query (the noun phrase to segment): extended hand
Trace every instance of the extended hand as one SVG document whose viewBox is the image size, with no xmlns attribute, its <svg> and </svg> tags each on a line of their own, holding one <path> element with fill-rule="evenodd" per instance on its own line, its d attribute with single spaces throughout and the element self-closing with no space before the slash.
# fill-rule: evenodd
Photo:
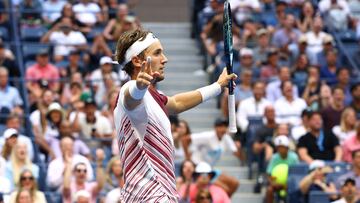
<svg viewBox="0 0 360 203">
<path fill-rule="evenodd" d="M 225 69 L 224 67 L 223 71 L 219 77 L 217 81 L 220 85 L 222 88 L 227 86 L 229 81 L 231 80 L 235 80 L 237 77 L 237 75 L 233 73 L 229 75 L 228 75 L 226 67 Z M 234 81 L 234 87 L 236 86 Z"/>
<path fill-rule="evenodd" d="M 142 90 L 146 88 L 152 84 L 159 75 L 159 73 L 157 72 L 153 72 L 151 68 L 151 60 L 148 59 L 147 61 L 142 63 L 142 66 L 140 71 L 138 75 L 136 80 L 136 84 L 138 89 Z"/>
</svg>

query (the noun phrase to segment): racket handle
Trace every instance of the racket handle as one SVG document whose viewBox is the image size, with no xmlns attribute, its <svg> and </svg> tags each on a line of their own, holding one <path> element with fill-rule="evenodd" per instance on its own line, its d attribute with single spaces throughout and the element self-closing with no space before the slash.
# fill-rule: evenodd
<svg viewBox="0 0 360 203">
<path fill-rule="evenodd" d="M 234 94 L 229 94 L 228 99 L 228 107 L 229 113 L 228 111 L 229 117 L 229 132 L 232 133 L 236 133 L 237 131 L 236 123 L 235 102 L 235 98 Z"/>
</svg>

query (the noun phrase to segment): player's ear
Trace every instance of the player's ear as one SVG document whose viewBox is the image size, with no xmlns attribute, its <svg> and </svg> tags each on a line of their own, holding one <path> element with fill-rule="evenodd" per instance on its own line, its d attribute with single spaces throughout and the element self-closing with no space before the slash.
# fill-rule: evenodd
<svg viewBox="0 0 360 203">
<path fill-rule="evenodd" d="M 132 58 L 132 62 L 135 67 L 141 67 L 144 60 L 138 56 L 136 56 Z"/>
</svg>

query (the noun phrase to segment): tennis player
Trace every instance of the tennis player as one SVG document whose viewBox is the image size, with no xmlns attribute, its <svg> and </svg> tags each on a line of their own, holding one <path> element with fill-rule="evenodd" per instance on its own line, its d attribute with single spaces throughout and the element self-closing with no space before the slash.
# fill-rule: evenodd
<svg viewBox="0 0 360 203">
<path fill-rule="evenodd" d="M 168 60 L 165 55 L 163 48 L 159 40 L 153 33 L 142 30 L 136 30 L 123 34 L 119 39 L 116 49 L 117 62 L 124 65 L 123 70 L 130 74 L 131 80 L 122 86 L 114 112 L 115 122 L 120 154 L 123 167 L 125 185 L 122 191 L 122 202 L 145 202 L 149 203 L 154 202 L 178 202 L 178 195 L 176 189 L 174 169 L 174 146 L 168 116 L 170 114 L 177 114 L 192 108 L 201 103 L 219 95 L 230 80 L 238 77 L 234 74 L 228 75 L 225 68 L 219 77 L 217 82 L 193 91 L 178 94 L 171 97 L 164 96 L 157 91 L 154 86 L 165 78 L 164 72 L 165 66 Z"/>
</svg>

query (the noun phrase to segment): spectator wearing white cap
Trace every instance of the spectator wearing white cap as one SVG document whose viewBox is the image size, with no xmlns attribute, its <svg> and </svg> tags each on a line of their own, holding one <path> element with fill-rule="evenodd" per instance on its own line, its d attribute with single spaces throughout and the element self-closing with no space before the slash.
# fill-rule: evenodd
<svg viewBox="0 0 360 203">
<path fill-rule="evenodd" d="M 102 56 L 104 57 L 101 57 L 100 62 L 99 61 L 100 68 L 95 70 L 91 73 L 90 80 L 91 78 L 91 83 L 95 92 L 95 100 L 97 104 L 101 106 L 105 105 L 104 97 L 106 93 L 106 88 L 107 90 L 104 80 L 108 75 L 111 78 L 114 83 L 114 85 L 118 86 L 120 85 L 120 81 L 119 76 L 116 72 L 113 71 L 113 61 L 110 57 L 106 56 Z"/>
<path fill-rule="evenodd" d="M 239 55 L 240 59 L 240 63 L 238 68 L 239 69 L 239 73 L 240 73 L 245 70 L 249 70 L 253 72 L 252 77 L 254 79 L 258 79 L 260 75 L 260 70 L 255 64 L 254 57 L 254 53 L 252 49 L 246 48 L 242 48 L 240 51 Z M 236 68 L 237 70 L 237 67 L 234 68 Z M 235 66 L 235 64 L 233 65 Z"/>
<path fill-rule="evenodd" d="M 267 188 L 266 195 L 266 203 L 271 202 L 274 198 L 274 192 L 280 191 L 281 190 L 285 188 L 285 185 L 280 184 L 276 183 L 275 177 L 271 176 L 273 170 L 277 165 L 281 164 L 285 164 L 289 166 L 299 163 L 299 160 L 297 154 L 293 151 L 289 150 L 289 142 L 290 144 L 289 138 L 285 135 L 279 135 L 274 139 L 274 143 L 277 151 L 277 153 L 273 154 L 267 167 L 267 173 L 269 176 L 269 184 Z"/>
<path fill-rule="evenodd" d="M 192 183 L 189 187 L 188 189 L 186 185 L 183 185 L 179 190 L 180 198 L 183 200 L 191 202 L 195 202 L 196 196 L 199 190 L 208 189 L 214 202 L 230 203 L 231 201 L 229 197 L 224 190 L 220 187 L 211 183 L 212 179 L 215 177 L 216 173 L 214 172 L 209 164 L 205 162 L 201 162 L 196 166 L 194 175 L 195 183 Z M 188 190 L 188 192 L 185 191 Z"/>
<path fill-rule="evenodd" d="M 326 180 L 326 174 L 331 173 L 334 171 L 330 166 L 326 166 L 325 162 L 321 160 L 314 160 L 309 166 L 309 174 L 302 179 L 299 184 L 299 187 L 302 194 L 307 195 L 312 191 L 321 191 L 332 194 L 333 195 L 329 195 L 330 199 L 336 199 L 337 197 L 336 193 L 337 191 L 334 183 Z"/>
</svg>

